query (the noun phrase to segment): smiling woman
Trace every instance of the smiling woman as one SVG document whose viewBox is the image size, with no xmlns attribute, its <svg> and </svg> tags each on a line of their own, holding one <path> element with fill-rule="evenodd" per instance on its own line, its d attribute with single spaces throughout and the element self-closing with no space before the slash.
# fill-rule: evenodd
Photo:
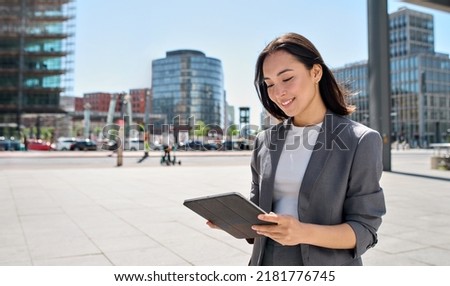
<svg viewBox="0 0 450 286">
<path fill-rule="evenodd" d="M 294 124 L 298 126 L 305 126 L 311 124 L 316 124 L 322 121 L 326 108 L 320 96 L 318 84 L 322 75 L 322 66 L 315 63 L 309 71 L 305 65 L 297 60 L 294 56 L 287 52 L 281 50 L 268 55 L 263 66 L 264 80 L 267 87 L 267 92 L 270 99 L 275 104 L 288 116 L 294 116 Z"/>
<path fill-rule="evenodd" d="M 382 171 L 381 155 L 382 143 L 378 132 L 346 118 L 355 108 L 346 103 L 346 94 L 340 87 L 318 51 L 308 39 L 295 33 L 289 33 L 273 39 L 260 54 L 256 62 L 255 84 L 260 100 L 267 111 L 282 122 L 265 131 L 259 133 L 255 141 L 251 164 L 252 183 L 250 200 L 269 213 L 257 216 L 261 220 L 274 223 L 274 225 L 254 225 L 253 229 L 261 236 L 249 241 L 254 244 L 250 265 L 362 265 L 361 255 L 377 243 L 377 231 L 385 211 L 384 195 L 379 183 Z"/>
</svg>

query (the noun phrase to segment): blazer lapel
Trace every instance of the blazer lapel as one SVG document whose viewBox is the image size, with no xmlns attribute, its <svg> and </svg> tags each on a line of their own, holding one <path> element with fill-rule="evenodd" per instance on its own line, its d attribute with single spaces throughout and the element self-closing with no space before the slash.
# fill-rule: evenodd
<svg viewBox="0 0 450 286">
<path fill-rule="evenodd" d="M 306 210 L 309 206 L 309 199 L 310 195 L 314 190 L 316 182 L 322 174 L 323 167 L 326 163 L 331 153 L 331 148 L 328 147 L 331 146 L 333 138 L 329 135 L 332 134 L 333 126 L 333 119 L 334 115 L 330 112 L 327 112 L 324 119 L 323 123 L 311 156 L 306 170 L 303 179 L 300 189 L 298 200 L 299 210 L 299 219 L 300 217 L 300 209 Z"/>
<path fill-rule="evenodd" d="M 279 124 L 275 129 L 270 132 L 269 142 L 265 142 L 268 149 L 269 155 L 266 159 L 263 170 L 264 174 L 260 187 L 260 207 L 267 212 L 272 211 L 272 206 L 274 182 L 276 170 L 285 142 L 286 135 L 290 125 L 290 121 L 288 121 L 287 129 L 284 123 Z M 251 261 L 251 265 L 261 265 L 264 252 L 264 248 L 267 241 L 267 237 L 256 237 L 254 243 L 254 249 L 259 250 L 254 252 Z"/>
<path fill-rule="evenodd" d="M 285 144 L 286 135 L 290 125 L 290 121 L 288 121 L 286 125 L 283 123 L 279 124 L 276 129 L 272 130 L 270 136 L 269 148 L 270 160 L 266 166 L 265 173 L 270 176 L 263 176 L 263 180 L 261 186 L 261 208 L 268 212 L 272 210 L 272 206 L 273 192 L 274 182 L 276 171 L 281 154 Z"/>
</svg>

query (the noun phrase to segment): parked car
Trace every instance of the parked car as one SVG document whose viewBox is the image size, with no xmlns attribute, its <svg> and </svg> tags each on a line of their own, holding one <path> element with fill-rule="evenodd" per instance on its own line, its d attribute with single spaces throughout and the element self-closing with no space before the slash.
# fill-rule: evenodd
<svg viewBox="0 0 450 286">
<path fill-rule="evenodd" d="M 70 150 L 71 146 L 76 142 L 76 139 L 75 138 L 61 137 L 59 138 L 58 138 L 56 143 L 55 145 L 55 149 L 59 151 L 65 151 Z"/>
<path fill-rule="evenodd" d="M 70 146 L 70 150 L 89 151 L 96 151 L 97 149 L 97 145 L 92 141 L 88 139 L 84 140 L 78 140 Z"/>
<path fill-rule="evenodd" d="M 129 144 L 128 148 L 126 148 L 127 150 L 134 151 L 142 150 L 142 152 L 145 148 L 144 144 L 144 140 L 139 139 L 135 138 L 129 140 Z"/>
<path fill-rule="evenodd" d="M 239 149 L 242 150 L 252 150 L 253 148 L 253 143 L 248 140 L 244 140 L 236 142 L 239 144 Z"/>
<path fill-rule="evenodd" d="M 152 150 L 159 151 L 163 150 L 163 148 L 162 144 L 161 144 L 158 142 L 150 142 L 150 149 Z"/>
<path fill-rule="evenodd" d="M 206 150 L 218 150 L 219 148 L 218 144 L 214 143 L 204 143 L 203 146 Z"/>
<path fill-rule="evenodd" d="M 21 143 L 17 140 L 14 139 L 14 137 L 7 139 L 3 136 L 0 136 L 0 151 L 16 151 L 21 150 Z"/>
<path fill-rule="evenodd" d="M 105 139 L 99 146 L 100 150 L 116 151 L 117 149 L 117 142 L 114 140 L 109 140 Z"/>
<path fill-rule="evenodd" d="M 204 151 L 207 149 L 203 147 L 203 142 L 199 141 L 189 141 L 183 148 L 186 150 L 199 150 Z"/>
<path fill-rule="evenodd" d="M 27 148 L 28 150 L 45 151 L 51 151 L 55 149 L 55 145 L 53 144 L 51 144 L 51 142 L 40 139 L 31 139 L 27 141 Z"/>
<path fill-rule="evenodd" d="M 140 139 L 134 138 L 129 140 L 127 144 L 125 145 L 124 150 L 137 151 L 144 151 L 145 149 L 145 144 L 144 140 Z M 103 144 L 102 150 L 106 150 L 113 151 L 117 150 L 118 148 L 117 142 L 114 140 L 106 140 Z M 149 145 L 150 150 L 153 150 L 158 151 L 163 150 L 163 148 L 161 144 L 157 142 L 150 142 Z"/>
<path fill-rule="evenodd" d="M 143 140 L 136 138 L 132 138 L 134 139 L 129 139 L 129 141 L 125 144 L 124 149 L 124 150 L 137 151 L 144 150 L 145 148 L 144 144 L 144 140 Z M 104 143 L 103 142 L 102 150 L 107 150 L 114 151 L 118 149 L 118 146 L 117 141 L 113 140 L 109 140 Z M 103 147 L 106 146 L 106 149 Z"/>
<path fill-rule="evenodd" d="M 220 150 L 224 151 L 227 150 L 240 150 L 239 143 L 235 141 L 223 141 L 221 145 Z"/>
</svg>

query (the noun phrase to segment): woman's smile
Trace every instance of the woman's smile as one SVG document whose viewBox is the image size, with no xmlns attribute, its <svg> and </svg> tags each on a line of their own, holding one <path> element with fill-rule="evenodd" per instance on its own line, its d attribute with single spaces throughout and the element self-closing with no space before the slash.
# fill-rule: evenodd
<svg viewBox="0 0 450 286">
<path fill-rule="evenodd" d="M 288 107 L 295 99 L 296 98 L 292 98 L 290 99 L 281 101 L 280 103 L 282 107 Z"/>
</svg>

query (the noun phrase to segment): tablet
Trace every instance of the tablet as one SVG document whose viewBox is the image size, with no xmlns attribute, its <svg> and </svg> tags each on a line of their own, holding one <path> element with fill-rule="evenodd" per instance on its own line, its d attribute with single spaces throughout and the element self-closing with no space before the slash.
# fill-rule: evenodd
<svg viewBox="0 0 450 286">
<path fill-rule="evenodd" d="M 190 209 L 216 225 L 236 238 L 252 238 L 260 236 L 250 227 L 253 225 L 275 224 L 273 223 L 261 221 L 256 217 L 260 214 L 265 214 L 265 211 L 239 193 L 235 192 L 229 192 L 231 193 L 226 193 L 201 197 L 189 199 L 185 200 L 183 204 Z"/>
</svg>

